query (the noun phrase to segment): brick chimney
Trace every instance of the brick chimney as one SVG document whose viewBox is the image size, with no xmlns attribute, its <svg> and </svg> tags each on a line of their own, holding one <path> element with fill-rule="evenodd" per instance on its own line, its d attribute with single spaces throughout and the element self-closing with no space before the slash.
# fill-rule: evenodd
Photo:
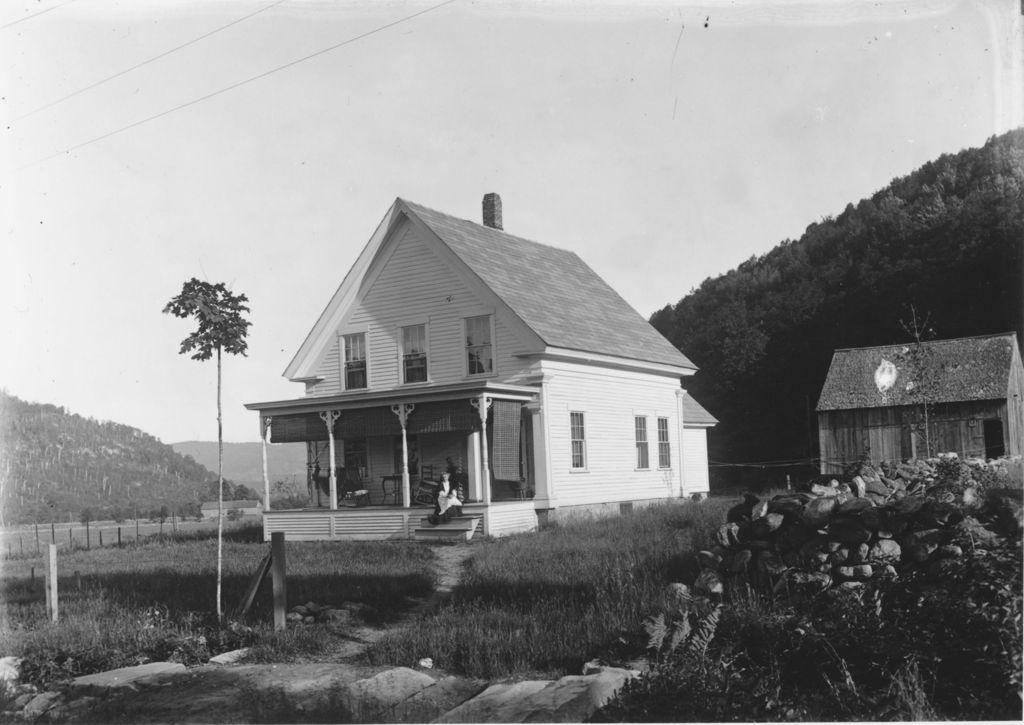
<svg viewBox="0 0 1024 725">
<path fill-rule="evenodd" d="M 483 208 L 483 225 L 503 231 L 502 212 L 502 205 L 500 195 L 496 193 L 488 193 L 484 195 L 482 204 Z"/>
</svg>

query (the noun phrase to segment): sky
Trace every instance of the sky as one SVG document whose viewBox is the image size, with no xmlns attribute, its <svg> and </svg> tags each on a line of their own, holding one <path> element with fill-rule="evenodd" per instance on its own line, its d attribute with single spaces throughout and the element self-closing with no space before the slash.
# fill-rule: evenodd
<svg viewBox="0 0 1024 725">
<path fill-rule="evenodd" d="M 644 317 L 753 257 L 942 154 L 981 145 L 988 137 L 1024 124 L 1024 38 L 1018 0 L 887 2 L 671 2 L 222 0 L 6 0 L 0 7 L 0 387 L 17 397 L 140 428 L 167 443 L 216 439 L 216 365 L 177 354 L 195 324 L 160 312 L 190 277 L 225 283 L 251 300 L 249 354 L 224 359 L 224 440 L 258 441 L 258 417 L 244 403 L 301 397 L 303 388 L 282 378 L 283 371 L 396 196 L 478 222 L 484 193 L 501 194 L 506 232 L 575 251 Z"/>
</svg>

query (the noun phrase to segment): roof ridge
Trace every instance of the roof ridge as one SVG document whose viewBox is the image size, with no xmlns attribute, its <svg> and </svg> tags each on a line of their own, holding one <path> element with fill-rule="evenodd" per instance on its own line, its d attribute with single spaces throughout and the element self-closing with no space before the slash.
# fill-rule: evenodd
<svg viewBox="0 0 1024 725">
<path fill-rule="evenodd" d="M 1011 337 L 1016 338 L 1016 332 L 1011 331 L 1003 333 L 993 333 L 952 338 L 942 338 L 938 339 L 921 341 L 921 344 L 933 344 L 955 342 L 967 340 L 994 338 L 1006 338 Z M 834 353 L 856 351 L 863 351 L 912 345 L 917 344 L 914 340 L 884 344 L 854 347 L 839 348 L 835 348 Z"/>
<path fill-rule="evenodd" d="M 572 250 L 546 243 L 530 239 L 511 233 L 506 230 L 488 226 L 482 223 L 450 214 L 402 197 L 397 197 L 400 201 L 409 206 L 425 210 L 444 217 L 463 223 L 467 223 L 486 231 L 490 233 L 496 233 L 512 239 L 534 245 L 551 249 L 573 255 L 582 260 L 576 252 Z"/>
</svg>

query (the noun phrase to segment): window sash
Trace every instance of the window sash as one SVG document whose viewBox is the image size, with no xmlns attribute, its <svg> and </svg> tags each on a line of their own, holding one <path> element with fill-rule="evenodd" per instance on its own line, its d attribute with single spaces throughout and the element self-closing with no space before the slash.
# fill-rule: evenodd
<svg viewBox="0 0 1024 725">
<path fill-rule="evenodd" d="M 646 418 L 637 416 L 635 420 L 636 463 L 638 469 L 645 469 L 649 468 L 648 446 Z"/>
<path fill-rule="evenodd" d="M 426 329 L 424 324 L 402 327 L 402 339 L 403 383 L 424 382 L 428 380 L 427 371 Z"/>
<path fill-rule="evenodd" d="M 343 336 L 344 346 L 345 389 L 367 388 L 365 333 L 356 333 Z"/>
<path fill-rule="evenodd" d="M 470 375 L 493 373 L 493 352 L 491 334 L 491 315 L 483 315 L 464 319 L 465 323 L 467 358 L 467 370 Z"/>
<path fill-rule="evenodd" d="M 669 438 L 668 418 L 658 418 L 659 468 L 671 468 L 671 450 Z"/>
<path fill-rule="evenodd" d="M 585 418 L 583 412 L 570 412 L 571 463 L 571 468 L 577 470 L 581 470 L 586 468 Z"/>
</svg>

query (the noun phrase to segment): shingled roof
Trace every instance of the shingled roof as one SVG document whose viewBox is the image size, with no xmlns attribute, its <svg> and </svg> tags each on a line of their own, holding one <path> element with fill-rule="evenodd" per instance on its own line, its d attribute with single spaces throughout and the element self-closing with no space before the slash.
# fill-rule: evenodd
<svg viewBox="0 0 1024 725">
<path fill-rule="evenodd" d="M 684 428 L 693 427 L 708 427 L 713 426 L 718 423 L 718 420 L 699 404 L 691 395 L 687 394 L 683 399 L 683 416 Z"/>
<path fill-rule="evenodd" d="M 425 224 L 549 346 L 676 366 L 696 370 L 696 366 L 666 339 L 573 252 L 527 240 L 490 227 L 454 217 L 402 199 L 403 204 Z"/>
<path fill-rule="evenodd" d="M 1006 398 L 1010 383 L 1011 367 L 1019 357 L 1016 333 L 932 341 L 922 344 L 920 372 L 915 369 L 913 344 L 835 350 L 817 407 L 817 411 L 882 407 L 921 404 L 921 385 L 929 385 L 929 402 L 939 403 Z"/>
</svg>

